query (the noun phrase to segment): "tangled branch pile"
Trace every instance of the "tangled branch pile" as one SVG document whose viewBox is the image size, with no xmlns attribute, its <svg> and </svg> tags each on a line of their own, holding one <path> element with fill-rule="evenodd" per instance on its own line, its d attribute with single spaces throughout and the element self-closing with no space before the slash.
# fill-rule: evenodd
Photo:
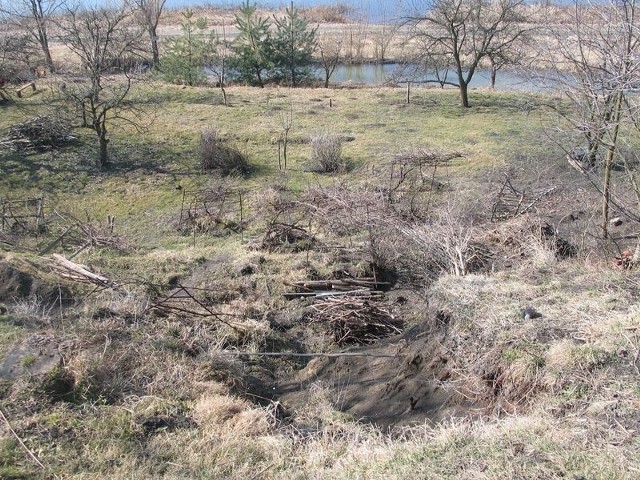
<svg viewBox="0 0 640 480">
<path fill-rule="evenodd" d="M 397 153 L 392 156 L 391 164 L 398 165 L 407 165 L 424 166 L 443 165 L 456 158 L 459 158 L 463 156 L 461 152 L 441 152 L 426 148 L 414 148 Z"/>
<path fill-rule="evenodd" d="M 337 345 L 354 344 L 365 344 L 372 343 L 381 338 L 396 334 L 401 333 L 402 322 L 394 317 L 389 309 L 380 302 L 376 302 L 369 298 L 365 299 L 357 296 L 346 295 L 339 297 L 330 297 L 309 307 L 311 311 L 311 321 L 325 324 L 332 330 Z"/>
<path fill-rule="evenodd" d="M 366 231 L 375 226 L 385 224 L 392 214 L 389 210 L 384 198 L 379 190 L 363 188 L 350 188 L 341 184 L 310 188 L 300 202 L 308 207 L 310 219 L 326 233 L 331 235 L 342 236 L 354 235 Z"/>
<path fill-rule="evenodd" d="M 10 127 L 8 135 L 4 139 L 0 140 L 0 146 L 10 149 L 25 152 L 33 152 L 41 150 L 46 150 L 58 148 L 75 140 L 71 133 L 70 127 L 64 121 L 59 118 L 47 116 L 40 116 L 22 123 L 15 124 Z"/>
<path fill-rule="evenodd" d="M 61 247 L 63 251 L 71 249 L 73 250 L 72 258 L 84 250 L 91 247 L 104 247 L 122 251 L 131 251 L 134 247 L 130 244 L 122 237 L 113 233 L 115 218 L 109 215 L 107 225 L 103 225 L 90 221 L 84 223 L 79 220 L 72 217 L 68 218 L 58 214 L 61 222 L 54 228 L 61 232 L 57 237 L 48 244 L 42 248 L 39 254 L 42 255 L 49 253 L 58 247 Z"/>
<path fill-rule="evenodd" d="M 314 235 L 310 233 L 305 229 L 299 226 L 276 222 L 268 225 L 262 240 L 260 248 L 272 252 L 290 251 L 295 252 L 310 250 L 315 245 L 317 241 Z"/>
</svg>

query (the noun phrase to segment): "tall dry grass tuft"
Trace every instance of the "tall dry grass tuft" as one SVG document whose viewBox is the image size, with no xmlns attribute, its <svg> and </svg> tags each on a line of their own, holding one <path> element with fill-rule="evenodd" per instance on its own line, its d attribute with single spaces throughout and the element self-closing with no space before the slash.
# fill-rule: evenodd
<svg viewBox="0 0 640 480">
<path fill-rule="evenodd" d="M 342 155 L 342 140 L 339 136 L 327 133 L 314 136 L 311 140 L 311 147 L 310 170 L 319 173 L 343 173 L 349 170 L 350 164 Z"/>
<path fill-rule="evenodd" d="M 273 418 L 268 410 L 264 408 L 256 407 L 247 401 L 227 395 L 205 394 L 197 400 L 193 410 L 193 416 L 203 430 L 220 435 L 234 435 L 248 437 L 266 435 L 273 429 Z"/>
<path fill-rule="evenodd" d="M 249 173 L 251 169 L 247 157 L 237 148 L 228 144 L 219 134 L 215 129 L 208 129 L 201 132 L 200 147 L 200 157 L 201 167 L 203 171 L 208 171 L 212 170 L 220 172 L 223 175 L 244 175 Z"/>
</svg>

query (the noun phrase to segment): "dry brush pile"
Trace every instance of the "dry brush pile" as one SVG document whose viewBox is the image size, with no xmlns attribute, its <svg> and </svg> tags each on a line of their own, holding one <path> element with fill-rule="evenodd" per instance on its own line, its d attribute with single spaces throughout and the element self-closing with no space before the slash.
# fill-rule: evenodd
<svg viewBox="0 0 640 480">
<path fill-rule="evenodd" d="M 395 317 L 387 304 L 373 298 L 345 295 L 347 296 L 331 297 L 309 306 L 310 313 L 309 317 L 311 321 L 325 325 L 333 335 L 335 343 L 340 346 L 352 344 L 362 344 L 373 343 L 382 338 L 401 333 L 402 329 L 402 320 Z"/>
<path fill-rule="evenodd" d="M 38 116 L 22 123 L 14 124 L 9 128 L 8 135 L 0 140 L 0 147 L 13 150 L 30 153 L 42 150 L 48 150 L 60 148 L 74 141 L 75 139 L 71 132 L 71 127 L 69 123 L 62 118 L 49 116 Z"/>
</svg>

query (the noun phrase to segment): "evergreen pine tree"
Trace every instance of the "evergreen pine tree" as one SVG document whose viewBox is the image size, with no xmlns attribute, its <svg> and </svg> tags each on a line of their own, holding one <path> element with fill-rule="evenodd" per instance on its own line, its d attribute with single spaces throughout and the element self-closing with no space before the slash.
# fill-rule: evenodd
<svg viewBox="0 0 640 480">
<path fill-rule="evenodd" d="M 205 78 L 204 68 L 207 64 L 209 56 L 214 54 L 216 50 L 216 36 L 207 35 L 203 32 L 206 27 L 206 19 L 202 18 L 194 20 L 192 10 L 187 9 L 183 14 L 184 20 L 182 27 L 183 34 L 178 38 L 171 40 L 167 52 L 163 57 L 161 63 L 161 70 L 165 79 L 170 82 L 178 84 L 185 84 L 191 86 L 204 82 Z"/>
<path fill-rule="evenodd" d="M 317 28 L 309 29 L 307 20 L 300 15 L 299 10 L 294 7 L 292 2 L 291 7 L 286 9 L 284 17 L 274 17 L 276 29 L 273 40 L 274 59 L 276 77 L 287 82 L 291 87 L 296 87 L 306 80 L 310 80 L 312 73 L 311 69 L 312 61 L 312 56 L 316 47 L 316 36 Z"/>
<path fill-rule="evenodd" d="M 253 85 L 263 87 L 268 79 L 269 72 L 273 72 L 273 51 L 269 20 L 257 15 L 257 8 L 255 4 L 251 5 L 247 0 L 242 5 L 235 19 L 239 33 L 234 43 L 234 55 L 232 59 L 232 66 L 239 79 Z"/>
</svg>

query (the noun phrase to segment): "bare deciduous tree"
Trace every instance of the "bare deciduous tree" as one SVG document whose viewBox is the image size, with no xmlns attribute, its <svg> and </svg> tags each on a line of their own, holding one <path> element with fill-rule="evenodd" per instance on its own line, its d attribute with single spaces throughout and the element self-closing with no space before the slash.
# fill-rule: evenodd
<svg viewBox="0 0 640 480">
<path fill-rule="evenodd" d="M 108 148 L 108 131 L 114 120 L 128 121 L 133 125 L 139 125 L 133 121 L 136 115 L 130 115 L 136 106 L 128 99 L 131 90 L 132 76 L 118 68 L 119 61 L 123 56 L 134 55 L 139 51 L 138 42 L 143 33 L 131 20 L 133 11 L 123 3 L 119 7 L 110 9 L 100 8 L 78 8 L 68 11 L 60 24 L 62 42 L 78 57 L 86 74 L 86 80 L 70 85 L 65 89 L 66 95 L 81 111 L 83 125 L 94 130 L 98 138 L 99 146 L 98 165 L 105 168 L 109 163 Z"/>
<path fill-rule="evenodd" d="M 639 106 L 635 91 L 640 80 L 640 58 L 637 53 L 640 46 L 640 7 L 635 0 L 611 0 L 607 3 L 595 2 L 576 2 L 568 12 L 567 19 L 549 31 L 554 40 L 546 58 L 556 72 L 555 76 L 561 87 L 566 104 L 555 109 L 570 126 L 570 133 L 578 141 L 568 149 L 570 161 L 587 175 L 593 175 L 591 168 L 601 165 L 603 170 L 599 188 L 602 195 L 602 234 L 607 238 L 610 205 L 615 201 L 618 206 L 629 213 L 630 209 L 623 207 L 622 202 L 614 200 L 612 189 L 612 172 L 615 161 L 622 164 L 638 204 L 638 211 L 633 215 L 637 220 L 640 209 L 640 196 L 635 169 L 630 166 L 634 148 L 624 148 L 632 139 L 629 132 L 636 136 L 640 125 Z"/>
<path fill-rule="evenodd" d="M 319 57 L 319 64 L 324 75 L 324 87 L 328 89 L 330 79 L 342 59 L 343 50 L 342 52 L 342 39 L 337 35 L 333 35 L 329 33 L 324 33 L 320 35 L 317 46 L 317 50 Z"/>
<path fill-rule="evenodd" d="M 485 57 L 496 56 L 507 49 L 524 35 L 530 28 L 526 26 L 521 9 L 525 0 L 429 0 L 418 3 L 417 12 L 410 18 L 414 37 L 419 38 L 426 48 L 425 54 L 435 52 L 450 58 L 456 71 L 462 106 L 469 108 L 468 87 L 477 69 Z"/>
<path fill-rule="evenodd" d="M 42 52 L 46 66 L 53 72 L 54 66 L 49 46 L 49 25 L 53 16 L 64 4 L 64 0 L 6 0 L 0 3 L 0 19 L 8 22 L 22 31 L 27 33 L 32 40 L 38 44 Z"/>
<path fill-rule="evenodd" d="M 130 0 L 137 10 L 140 22 L 147 32 L 150 37 L 153 68 L 157 68 L 159 61 L 159 54 L 158 35 L 157 30 L 162 12 L 166 3 L 166 0 Z"/>
<path fill-rule="evenodd" d="M 389 1 L 383 0 L 377 0 L 372 6 L 375 10 L 375 16 L 371 26 L 371 33 L 376 61 L 385 63 L 388 50 L 395 38 L 401 25 L 400 19 L 395 16 L 396 9 L 391 6 Z"/>
<path fill-rule="evenodd" d="M 222 40 L 218 36 L 213 44 L 213 50 L 207 59 L 207 67 L 213 75 L 217 76 L 217 84 L 221 91 L 224 106 L 228 106 L 228 100 L 226 90 L 226 85 L 228 69 L 228 59 L 230 55 L 230 43 L 227 39 L 226 25 L 222 24 Z"/>
</svg>

